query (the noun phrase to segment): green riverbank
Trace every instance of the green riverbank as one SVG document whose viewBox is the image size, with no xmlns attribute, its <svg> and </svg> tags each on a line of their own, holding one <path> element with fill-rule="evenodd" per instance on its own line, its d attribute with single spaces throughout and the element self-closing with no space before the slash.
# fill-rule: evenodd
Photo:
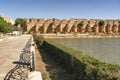
<svg viewBox="0 0 120 80">
<path fill-rule="evenodd" d="M 70 48 L 65 47 L 61 45 L 55 43 L 50 40 L 47 39 L 43 42 L 42 47 L 51 55 L 52 55 L 53 58 L 60 64 L 65 64 L 66 68 L 73 73 L 76 78 L 76 80 L 120 80 L 120 68 L 119 66 L 105 63 L 93 58 L 94 57 L 91 57 L 82 53 L 82 52 L 77 51 Z M 39 44 L 39 40 L 35 40 L 37 41 L 37 44 Z"/>
</svg>

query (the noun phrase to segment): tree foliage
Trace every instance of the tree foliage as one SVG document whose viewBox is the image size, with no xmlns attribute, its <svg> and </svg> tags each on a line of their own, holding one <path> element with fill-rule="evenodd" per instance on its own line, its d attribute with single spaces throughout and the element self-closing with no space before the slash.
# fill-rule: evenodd
<svg viewBox="0 0 120 80">
<path fill-rule="evenodd" d="M 5 33 L 10 32 L 10 26 L 12 24 L 5 21 L 4 20 L 1 16 L 0 18 L 0 33 Z"/>
<path fill-rule="evenodd" d="M 20 24 L 21 28 L 24 28 L 25 27 L 25 23 L 26 23 L 25 19 L 19 18 L 18 17 L 15 21 L 16 26 L 17 25 Z"/>
<path fill-rule="evenodd" d="M 102 20 L 100 20 L 98 24 L 100 26 L 104 26 L 105 24 L 106 23 Z"/>
<path fill-rule="evenodd" d="M 78 24 L 77 28 L 78 27 L 82 27 L 84 25 L 82 21 Z"/>
</svg>

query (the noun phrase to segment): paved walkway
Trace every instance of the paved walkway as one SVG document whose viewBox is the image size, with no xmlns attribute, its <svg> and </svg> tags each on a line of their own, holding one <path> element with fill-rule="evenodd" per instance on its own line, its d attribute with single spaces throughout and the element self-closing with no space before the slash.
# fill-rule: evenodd
<svg viewBox="0 0 120 80">
<path fill-rule="evenodd" d="M 4 80 L 4 79 L 8 72 L 16 66 L 16 64 L 15 63 L 19 61 L 20 57 L 20 55 L 25 47 L 27 43 L 30 38 L 30 35 L 25 36 L 27 35 L 23 35 L 21 36 L 20 36 L 9 38 L 8 39 L 4 41 L 0 41 L 0 80 Z"/>
</svg>

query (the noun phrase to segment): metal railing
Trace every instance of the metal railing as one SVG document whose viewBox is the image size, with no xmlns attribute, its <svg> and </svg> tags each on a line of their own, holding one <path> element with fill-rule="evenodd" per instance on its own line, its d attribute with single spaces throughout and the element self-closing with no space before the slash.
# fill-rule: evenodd
<svg viewBox="0 0 120 80">
<path fill-rule="evenodd" d="M 18 62 L 14 62 L 14 64 L 17 64 L 14 68 L 9 71 L 5 77 L 4 80 L 42 80 L 42 77 L 41 72 L 37 71 L 35 71 L 35 61 L 36 63 L 35 54 L 35 49 L 33 39 L 33 37 L 31 37 L 28 41 L 28 42 L 22 52 L 23 52 L 20 56 L 20 60 Z"/>
</svg>

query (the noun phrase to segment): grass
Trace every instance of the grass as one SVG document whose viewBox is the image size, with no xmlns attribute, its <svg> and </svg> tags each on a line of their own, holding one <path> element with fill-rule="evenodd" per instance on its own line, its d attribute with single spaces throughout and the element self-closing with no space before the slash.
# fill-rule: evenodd
<svg viewBox="0 0 120 80">
<path fill-rule="evenodd" d="M 49 75 L 49 73 L 48 72 L 44 72 L 43 74 L 42 72 L 42 76 L 43 80 L 50 80 Z"/>
</svg>

